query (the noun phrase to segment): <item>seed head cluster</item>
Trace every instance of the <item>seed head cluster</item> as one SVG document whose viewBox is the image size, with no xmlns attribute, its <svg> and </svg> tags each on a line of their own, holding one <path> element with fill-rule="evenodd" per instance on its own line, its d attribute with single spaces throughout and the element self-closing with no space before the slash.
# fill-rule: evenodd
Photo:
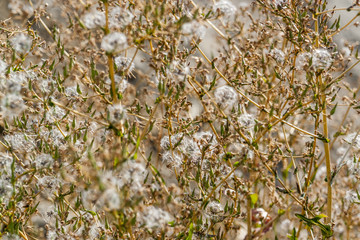
<svg viewBox="0 0 360 240">
<path fill-rule="evenodd" d="M 326 1 L 257 0 L 252 3 L 232 0 L 147 0 L 117 1 L 113 0 L 47 1 L 3 0 L 0 16 L 0 239 L 272 239 L 360 239 L 360 181 L 360 131 L 357 122 L 360 107 L 358 73 L 358 43 L 345 37 L 344 31 L 357 32 L 356 18 L 334 18 L 334 14 L 347 14 L 343 8 L 334 8 Z M 348 7 L 349 12 L 357 14 L 356 6 Z"/>
</svg>

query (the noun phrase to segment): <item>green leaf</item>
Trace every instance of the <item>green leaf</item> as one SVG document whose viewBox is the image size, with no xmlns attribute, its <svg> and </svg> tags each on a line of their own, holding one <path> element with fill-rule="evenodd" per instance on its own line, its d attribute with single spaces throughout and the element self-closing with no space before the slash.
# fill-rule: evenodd
<svg viewBox="0 0 360 240">
<path fill-rule="evenodd" d="M 240 162 L 238 161 L 234 163 L 233 166 L 235 168 L 237 168 L 240 164 Z"/>
<path fill-rule="evenodd" d="M 280 216 L 284 214 L 285 214 L 285 210 L 283 209 L 279 209 L 278 211 L 278 215 L 280 215 Z"/>
<path fill-rule="evenodd" d="M 215 75 L 211 83 L 208 91 L 209 91 L 215 86 L 216 80 L 216 75 Z"/>
<path fill-rule="evenodd" d="M 258 199 L 258 195 L 255 193 L 250 195 L 251 207 L 253 208 L 255 205 Z"/>
<path fill-rule="evenodd" d="M 331 141 L 329 139 L 322 135 L 323 134 L 318 133 L 317 136 L 318 139 L 324 142 L 328 143 Z"/>
<path fill-rule="evenodd" d="M 151 169 L 152 169 L 153 173 L 154 176 L 160 179 L 161 182 L 165 185 L 166 185 L 166 183 L 162 176 L 161 175 L 158 169 L 152 165 L 150 165 Z"/>
<path fill-rule="evenodd" d="M 345 133 L 341 132 L 337 132 L 332 136 L 335 138 L 342 135 L 345 135 Z"/>
<path fill-rule="evenodd" d="M 72 123 L 72 128 L 74 129 L 76 126 L 76 120 L 74 116 Z"/>
<path fill-rule="evenodd" d="M 313 219 L 317 220 L 321 220 L 320 219 L 328 217 L 327 215 L 323 214 L 318 214 L 320 215 L 316 215 Z"/>
<path fill-rule="evenodd" d="M 189 233 L 186 239 L 187 240 L 192 240 L 193 230 L 194 230 L 193 225 L 193 223 L 191 223 L 189 227 Z"/>
<path fill-rule="evenodd" d="M 297 236 L 296 238 L 297 233 L 296 235 L 296 230 L 294 227 L 293 230 L 291 234 L 292 235 L 287 237 L 291 240 L 298 240 Z"/>
<path fill-rule="evenodd" d="M 337 105 L 339 104 L 337 102 L 334 107 L 331 109 L 330 114 L 331 115 L 333 115 L 335 113 Z"/>
<path fill-rule="evenodd" d="M 86 210 L 86 212 L 87 212 L 94 216 L 96 215 L 96 212 L 90 210 Z"/>
<path fill-rule="evenodd" d="M 327 217 L 325 214 L 321 214 L 316 216 L 313 218 L 308 218 L 301 214 L 296 214 L 294 215 L 304 222 L 306 222 L 304 223 L 310 227 L 315 226 L 319 227 L 322 233 L 323 237 L 328 238 L 332 236 L 333 234 L 332 230 L 330 225 L 326 225 L 320 222 L 320 219 Z"/>
<path fill-rule="evenodd" d="M 340 19 L 341 17 L 340 14 L 337 20 L 336 26 L 336 30 L 338 30 L 340 27 Z"/>
<path fill-rule="evenodd" d="M 80 88 L 79 84 L 77 84 L 77 90 L 76 90 L 79 95 L 83 94 L 82 93 L 81 89 Z"/>
</svg>

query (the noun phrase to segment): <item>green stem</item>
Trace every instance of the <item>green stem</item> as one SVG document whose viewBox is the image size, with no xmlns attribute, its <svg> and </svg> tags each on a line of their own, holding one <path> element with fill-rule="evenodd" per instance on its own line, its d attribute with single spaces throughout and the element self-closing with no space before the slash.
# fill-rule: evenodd
<svg viewBox="0 0 360 240">
<path fill-rule="evenodd" d="M 326 166 L 327 184 L 327 214 L 328 218 L 326 218 L 326 223 L 331 223 L 332 201 L 331 177 L 331 165 L 330 150 L 330 146 L 329 141 L 323 141 L 324 145 L 325 157 Z M 317 83 L 320 88 L 321 100 L 321 104 L 323 108 L 322 110 L 323 130 L 323 134 L 326 139 L 328 139 L 328 131 L 327 112 L 326 108 L 327 106 L 325 90 L 325 86 L 323 82 L 321 74 L 319 74 L 317 78 Z M 319 35 L 318 18 L 314 16 L 315 22 L 315 30 L 316 34 L 315 45 L 318 49 L 320 45 L 319 40 Z"/>
<path fill-rule="evenodd" d="M 113 101 L 113 103 L 116 103 L 118 99 L 117 98 L 115 83 L 115 75 L 113 59 L 113 54 L 109 53 L 107 55 L 108 60 L 109 76 L 111 80 L 111 93 Z M 110 33 L 109 26 L 109 6 L 108 1 L 104 1 L 105 14 L 106 20 L 105 31 L 105 35 L 109 34 Z"/>
<path fill-rule="evenodd" d="M 250 194 L 247 199 L 247 238 L 245 239 L 250 240 L 252 239 L 252 218 L 251 203 Z"/>
<path fill-rule="evenodd" d="M 327 216 L 328 214 L 327 222 L 331 222 L 332 201 L 332 197 L 331 178 L 331 164 L 330 151 L 330 147 L 329 142 L 324 142 L 324 146 L 326 163 L 327 183 L 328 192 L 327 199 Z M 328 125 L 327 121 L 326 104 L 326 96 L 327 95 L 323 94 L 322 99 L 323 105 L 323 109 L 322 113 L 323 117 L 323 129 L 325 138 L 328 138 Z M 322 82 L 321 77 L 320 75 L 320 83 Z"/>
</svg>

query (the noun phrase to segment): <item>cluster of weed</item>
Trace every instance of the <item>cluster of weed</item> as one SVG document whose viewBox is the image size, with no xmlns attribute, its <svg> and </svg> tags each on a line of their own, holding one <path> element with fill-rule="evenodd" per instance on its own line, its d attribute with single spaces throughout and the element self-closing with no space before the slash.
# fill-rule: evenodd
<svg viewBox="0 0 360 240">
<path fill-rule="evenodd" d="M 352 69 L 360 62 L 356 43 L 347 43 L 340 49 L 332 38 L 349 28 L 357 28 L 356 15 L 347 23 L 341 24 L 340 19 L 331 19 L 335 11 L 360 12 L 356 4 L 346 9 L 327 9 L 327 0 L 259 0 L 250 4 L 221 1 L 165 0 L 128 0 L 30 1 L 10 0 L 8 6 L 12 16 L 0 22 L 0 149 L 0 239 L 291 239 L 360 239 L 359 190 L 359 168 L 360 132 L 353 123 L 359 108 L 358 91 L 349 84 Z"/>
</svg>

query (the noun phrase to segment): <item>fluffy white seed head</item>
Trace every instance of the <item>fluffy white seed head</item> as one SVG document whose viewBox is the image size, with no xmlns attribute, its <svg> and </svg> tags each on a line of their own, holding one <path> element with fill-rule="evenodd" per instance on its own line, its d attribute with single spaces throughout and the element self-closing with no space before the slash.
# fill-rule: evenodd
<svg viewBox="0 0 360 240">
<path fill-rule="evenodd" d="M 286 7 L 287 3 L 288 5 L 288 0 L 275 0 L 273 1 L 275 6 L 278 8 L 282 8 Z"/>
<path fill-rule="evenodd" d="M 219 11 L 223 16 L 227 18 L 233 18 L 237 10 L 235 6 L 229 1 L 225 0 L 221 0 L 217 2 L 213 5 L 213 11 L 215 12 Z"/>
<path fill-rule="evenodd" d="M 123 168 L 116 182 L 117 187 L 121 188 L 125 186 L 127 186 L 134 192 L 140 192 L 144 190 L 145 188 L 144 181 L 147 175 L 148 175 L 148 171 L 146 169 L 143 164 L 130 160 L 123 165 Z"/>
<path fill-rule="evenodd" d="M 238 100 L 238 96 L 237 92 L 231 87 L 226 85 L 216 89 L 214 95 L 215 93 L 215 99 L 217 103 L 226 108 L 232 108 L 237 101 Z"/>
<path fill-rule="evenodd" d="M 116 189 L 114 188 L 108 188 L 103 194 L 101 198 L 102 202 L 103 200 L 105 204 L 109 211 L 110 210 L 115 210 L 120 208 L 121 201 L 120 196 Z"/>
<path fill-rule="evenodd" d="M 206 32 L 206 28 L 200 23 L 196 21 L 192 21 L 182 25 L 182 32 L 185 36 L 189 37 L 193 37 L 197 39 L 203 39 L 205 36 Z"/>
<path fill-rule="evenodd" d="M 0 73 L 4 73 L 6 70 L 8 66 L 8 64 L 4 61 L 0 59 Z"/>
<path fill-rule="evenodd" d="M 4 152 L 0 152 L 0 173 L 11 173 L 11 166 L 13 159 L 13 157 L 8 153 Z"/>
<path fill-rule="evenodd" d="M 96 27 L 101 27 L 105 26 L 106 22 L 105 16 L 104 12 L 98 11 L 96 8 L 92 8 L 92 10 L 84 15 L 83 14 L 82 20 L 83 24 L 89 29 L 98 28 Z"/>
<path fill-rule="evenodd" d="M 208 131 L 204 132 L 202 131 L 194 134 L 194 138 L 197 143 L 202 147 L 206 146 L 208 144 L 215 145 L 217 141 L 215 136 L 212 132 Z"/>
<path fill-rule="evenodd" d="M 12 193 L 12 189 L 13 189 L 10 181 L 6 180 L 0 179 L 0 202 L 7 204 L 11 197 Z"/>
<path fill-rule="evenodd" d="M 20 240 L 22 239 L 19 235 L 7 233 L 1 236 L 1 240 Z"/>
<path fill-rule="evenodd" d="M 358 200 L 358 196 L 356 192 L 357 191 L 349 190 L 348 190 L 345 195 L 344 200 L 344 204 L 345 208 L 349 208 L 351 204 L 353 204 L 355 202 L 360 202 L 359 198 Z"/>
<path fill-rule="evenodd" d="M 240 127 L 247 128 L 252 128 L 256 125 L 255 118 L 252 114 L 248 114 L 246 113 L 241 115 L 238 118 L 238 122 L 240 126 Z"/>
<path fill-rule="evenodd" d="M 111 9 L 109 16 L 109 19 L 110 27 L 123 27 L 128 25 L 132 23 L 132 22 L 135 17 L 129 10 L 118 7 L 113 7 L 115 8 Z"/>
<path fill-rule="evenodd" d="M 16 35 L 10 39 L 10 42 L 13 48 L 16 52 L 20 54 L 24 54 L 31 50 L 32 43 L 32 39 L 27 36 L 26 34 L 22 33 Z"/>
<path fill-rule="evenodd" d="M 113 124 L 120 124 L 124 123 L 124 122 L 127 118 L 126 110 L 124 108 L 121 104 L 116 104 L 108 107 L 109 121 Z"/>
<path fill-rule="evenodd" d="M 333 60 L 331 54 L 325 49 L 315 49 L 312 54 L 312 65 L 315 70 L 324 70 L 328 69 L 331 65 Z"/>
<path fill-rule="evenodd" d="M 297 70 L 301 70 L 309 66 L 309 62 L 311 58 L 311 54 L 307 52 L 303 52 L 305 53 L 301 53 L 297 56 L 296 60 L 295 67 Z"/>
<path fill-rule="evenodd" d="M 135 68 L 135 64 L 133 63 L 131 58 L 120 56 L 119 56 L 114 59 L 117 69 L 117 71 L 121 71 L 122 72 L 126 71 L 130 72 Z"/>
<path fill-rule="evenodd" d="M 275 48 L 271 50 L 269 54 L 270 54 L 270 56 L 274 58 L 278 63 L 283 63 L 285 59 L 285 54 L 282 50 Z"/>
<path fill-rule="evenodd" d="M 21 96 L 22 95 L 14 94 L 8 94 L 4 96 L 1 101 L 1 112 L 4 118 L 8 119 L 6 120 L 11 120 L 15 117 L 17 117 L 21 115 L 26 108 L 26 106 Z"/>
<path fill-rule="evenodd" d="M 37 169 L 46 168 L 50 167 L 54 164 L 54 160 L 50 154 L 45 154 L 43 153 L 37 156 L 36 155 L 35 161 L 35 165 Z"/>
<path fill-rule="evenodd" d="M 220 203 L 216 201 L 212 201 L 206 206 L 205 211 L 205 215 L 211 218 L 217 217 L 218 216 L 223 212 L 223 208 L 221 204 Z"/>
<path fill-rule="evenodd" d="M 21 133 L 13 133 L 15 134 L 10 134 L 5 136 L 4 139 L 9 143 L 11 147 L 15 150 L 30 152 L 34 149 L 35 143 L 35 141 L 29 136 L 27 134 L 26 138 L 25 135 Z"/>
<path fill-rule="evenodd" d="M 173 153 L 170 151 L 164 151 L 166 152 L 162 153 L 162 160 L 166 166 L 167 167 L 171 169 L 175 167 L 175 168 L 180 167 L 180 166 L 182 162 L 181 156 L 177 154 L 177 153 L 173 151 Z"/>
<path fill-rule="evenodd" d="M 291 220 L 287 219 L 284 219 L 281 223 L 277 225 L 276 230 L 277 234 L 283 237 L 286 237 L 289 232 L 293 230 L 294 226 L 294 224 Z"/>
<path fill-rule="evenodd" d="M 101 44 L 101 48 L 105 50 L 106 52 L 110 53 L 122 51 L 128 47 L 127 40 L 126 36 L 123 34 L 118 32 L 114 32 L 104 36 L 104 37 Z"/>
<path fill-rule="evenodd" d="M 357 148 L 355 149 L 360 149 L 360 133 L 358 136 L 355 132 L 347 135 L 343 138 L 345 142 L 349 143 L 350 145 L 353 141 L 354 142 L 353 147 Z"/>
<path fill-rule="evenodd" d="M 114 78 L 115 82 L 115 86 L 122 94 L 127 89 L 128 85 L 129 84 L 127 80 L 117 75 L 116 74 Z M 106 88 L 110 89 L 111 87 L 111 80 L 108 76 L 105 80 L 105 84 L 107 85 Z"/>
<path fill-rule="evenodd" d="M 138 218 L 140 223 L 144 225 L 145 225 L 146 228 L 151 228 L 149 229 L 156 228 L 162 228 L 166 226 L 167 224 L 173 220 L 173 217 L 167 212 L 159 208 L 153 206 L 149 206 L 140 213 L 140 211 L 138 214 Z"/>
</svg>

